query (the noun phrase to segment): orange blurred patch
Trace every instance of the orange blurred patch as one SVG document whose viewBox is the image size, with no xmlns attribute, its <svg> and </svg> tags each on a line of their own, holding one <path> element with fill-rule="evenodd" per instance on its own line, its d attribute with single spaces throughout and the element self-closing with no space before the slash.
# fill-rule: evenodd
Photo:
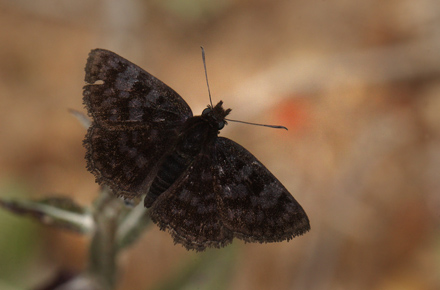
<svg viewBox="0 0 440 290">
<path fill-rule="evenodd" d="M 297 133 L 301 133 L 307 131 L 311 124 L 313 117 L 312 118 L 311 105 L 309 99 L 301 96 L 294 96 L 296 97 L 287 98 L 275 106 L 272 111 L 274 115 L 275 123 L 285 126 L 291 131 Z"/>
</svg>

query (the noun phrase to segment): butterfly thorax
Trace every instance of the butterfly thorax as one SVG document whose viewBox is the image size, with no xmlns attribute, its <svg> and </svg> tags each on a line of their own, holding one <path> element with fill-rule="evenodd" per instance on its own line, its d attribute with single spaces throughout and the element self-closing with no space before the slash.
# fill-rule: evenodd
<svg viewBox="0 0 440 290">
<path fill-rule="evenodd" d="M 227 123 L 225 119 L 226 116 L 230 113 L 231 109 L 224 110 L 222 106 L 223 102 L 221 100 L 217 105 L 213 107 L 209 105 L 208 106 L 202 113 L 202 117 L 204 117 L 209 123 L 212 127 L 218 129 L 216 130 L 221 130 Z"/>
<path fill-rule="evenodd" d="M 222 107 L 222 100 L 215 107 L 209 106 L 203 111 L 201 116 L 190 117 L 184 124 L 182 130 L 171 149 L 163 158 L 157 174 L 151 185 L 148 193 L 144 201 L 145 206 L 149 209 L 157 198 L 157 197 L 170 188 L 180 177 L 197 157 L 201 154 L 208 154 L 205 149 L 212 148 L 214 142 L 217 137 L 219 132 L 226 124 L 225 118 L 231 110 L 230 109 L 224 110 Z"/>
</svg>

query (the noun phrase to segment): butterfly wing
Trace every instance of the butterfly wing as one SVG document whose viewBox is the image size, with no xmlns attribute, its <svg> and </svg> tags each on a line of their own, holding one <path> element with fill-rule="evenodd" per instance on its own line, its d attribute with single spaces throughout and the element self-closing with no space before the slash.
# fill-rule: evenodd
<svg viewBox="0 0 440 290">
<path fill-rule="evenodd" d="M 247 150 L 233 141 L 226 138 L 219 137 L 216 142 L 215 147 L 216 160 L 213 164 L 213 179 L 218 202 L 219 214 L 223 223 L 236 237 L 248 242 L 274 242 L 289 240 L 310 230 L 309 220 L 303 209 L 282 184 L 274 177 L 272 173 Z"/>
<path fill-rule="evenodd" d="M 180 128 L 187 119 L 192 116 L 191 110 L 184 100 L 172 89 L 153 76 L 134 64 L 114 53 L 103 49 L 96 49 L 91 51 L 87 63 L 85 81 L 89 84 L 84 87 L 83 100 L 89 114 L 94 119 L 85 139 L 87 167 L 95 176 L 98 183 L 109 185 L 116 194 L 128 197 L 137 196 L 145 190 L 155 174 L 157 164 L 166 151 L 168 147 L 175 139 Z"/>
<path fill-rule="evenodd" d="M 215 247 L 219 248 L 231 243 L 233 236 L 232 232 L 225 228 L 218 213 L 217 198 L 214 191 L 212 169 L 212 157 L 209 155 L 199 154 L 192 164 L 172 186 L 158 197 L 149 212 L 152 219 L 159 226 L 161 230 L 168 230 L 172 236 L 175 243 L 179 243 L 189 250 L 203 251 L 207 247 Z"/>
</svg>

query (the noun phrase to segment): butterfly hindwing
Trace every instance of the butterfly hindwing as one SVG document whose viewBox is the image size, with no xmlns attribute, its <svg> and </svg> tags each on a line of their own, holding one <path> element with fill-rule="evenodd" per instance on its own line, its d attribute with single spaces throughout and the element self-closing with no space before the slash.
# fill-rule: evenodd
<svg viewBox="0 0 440 290">
<path fill-rule="evenodd" d="M 213 165 L 215 191 L 217 196 L 219 213 L 225 226 L 233 232 L 234 236 L 248 242 L 274 242 L 291 239 L 306 232 L 310 229 L 309 221 L 303 209 L 282 184 L 273 176 L 271 172 L 248 151 L 237 143 L 226 138 L 218 137 L 215 146 L 216 161 Z"/>
<path fill-rule="evenodd" d="M 87 151 L 86 156 L 88 170 L 94 174 L 99 184 L 107 184 L 118 195 L 130 198 L 137 196 L 145 191 L 154 175 L 157 170 L 157 165 L 164 151 L 163 142 L 154 142 L 155 137 L 154 132 L 146 130 L 109 130 L 96 124 L 88 129 L 88 133 L 84 142 Z"/>
<path fill-rule="evenodd" d="M 187 119 L 191 117 L 192 113 L 188 105 L 176 92 L 147 72 L 125 59 L 110 51 L 99 49 L 91 50 L 87 63 L 85 80 L 89 84 L 84 87 L 84 103 L 93 121 L 84 141 L 87 152 L 86 157 L 88 170 L 93 173 L 99 183 L 109 185 L 116 194 L 126 197 L 134 197 L 144 192 L 155 173 L 156 167 L 169 146 L 175 139 L 181 127 Z"/>
<path fill-rule="evenodd" d="M 175 243 L 183 244 L 186 248 L 191 250 L 202 251 L 207 247 L 222 247 L 230 243 L 233 237 L 232 232 L 225 228 L 218 213 L 217 197 L 214 191 L 212 171 L 212 157 L 209 155 L 200 154 L 193 163 L 169 189 L 158 197 L 150 210 L 150 215 L 153 221 L 163 230 L 168 230 L 172 236 Z"/>
</svg>

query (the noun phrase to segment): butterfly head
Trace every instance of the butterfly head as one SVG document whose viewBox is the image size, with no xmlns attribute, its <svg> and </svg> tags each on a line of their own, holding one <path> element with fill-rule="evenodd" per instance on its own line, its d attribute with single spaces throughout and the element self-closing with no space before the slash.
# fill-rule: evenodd
<svg viewBox="0 0 440 290">
<path fill-rule="evenodd" d="M 222 105 L 223 103 L 221 100 L 218 104 L 213 107 L 210 105 L 205 109 L 203 110 L 202 115 L 204 117 L 208 119 L 209 119 L 211 124 L 215 124 L 217 130 L 221 130 L 227 123 L 225 119 L 226 116 L 230 113 L 231 109 L 227 109 L 227 110 L 223 109 Z"/>
</svg>

